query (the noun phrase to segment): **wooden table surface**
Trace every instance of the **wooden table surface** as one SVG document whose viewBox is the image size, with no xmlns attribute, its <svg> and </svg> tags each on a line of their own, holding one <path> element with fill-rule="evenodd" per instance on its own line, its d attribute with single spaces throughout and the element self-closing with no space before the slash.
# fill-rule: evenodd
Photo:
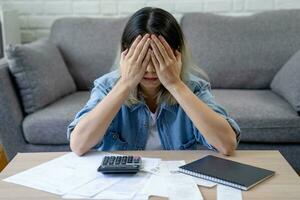
<svg viewBox="0 0 300 200">
<path fill-rule="evenodd" d="M 0 172 L 4 169 L 8 162 L 7 159 L 6 154 L 2 145 L 1 143 L 0 145 Z"/>
<path fill-rule="evenodd" d="M 188 162 L 201 158 L 207 155 L 213 155 L 255 166 L 272 170 L 276 172 L 274 176 L 259 184 L 248 191 L 243 191 L 242 194 L 244 200 L 250 199 L 263 200 L 269 200 L 267 199 L 277 200 L 300 199 L 300 179 L 297 174 L 278 151 L 248 151 L 238 150 L 233 156 L 227 157 L 211 151 L 122 151 L 110 152 L 115 153 L 137 155 L 145 157 L 158 157 L 164 160 L 184 160 Z M 65 154 L 66 152 L 56 152 L 54 153 L 19 153 L 7 166 L 0 174 L 0 199 L 11 200 L 21 199 L 24 200 L 34 200 L 41 199 L 48 200 L 61 199 L 61 197 L 57 195 L 33 189 L 19 185 L 5 182 L 1 180 L 10 176 Z M 216 199 L 216 187 L 212 188 L 199 187 L 199 188 L 205 200 Z M 154 197 L 153 199 L 158 199 Z"/>
</svg>

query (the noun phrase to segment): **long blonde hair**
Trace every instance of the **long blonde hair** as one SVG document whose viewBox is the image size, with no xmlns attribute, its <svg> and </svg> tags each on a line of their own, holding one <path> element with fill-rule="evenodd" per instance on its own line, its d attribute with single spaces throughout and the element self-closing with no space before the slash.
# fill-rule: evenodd
<svg viewBox="0 0 300 200">
<path fill-rule="evenodd" d="M 150 7 L 145 7 L 135 12 L 129 19 L 125 27 L 122 35 L 121 42 L 119 45 L 114 63 L 111 70 L 120 70 L 119 66 L 120 62 L 120 56 L 121 52 L 130 47 L 135 38 L 139 35 L 143 35 L 147 33 L 152 33 L 158 35 L 162 35 L 166 40 L 173 50 L 177 49 L 181 53 L 182 63 L 182 67 L 180 75 L 181 80 L 187 83 L 190 73 L 208 81 L 208 76 L 201 68 L 197 66 L 192 62 L 191 55 L 189 51 L 181 29 L 178 23 L 174 17 L 169 13 L 163 9 Z M 156 96 L 156 100 L 157 104 L 165 102 L 171 105 L 176 104 L 177 102 L 167 89 L 162 85 L 161 85 L 159 90 Z M 141 98 L 140 98 L 142 94 L 139 86 L 131 91 L 126 101 L 125 100 L 125 105 L 130 106 L 141 102 Z"/>
</svg>

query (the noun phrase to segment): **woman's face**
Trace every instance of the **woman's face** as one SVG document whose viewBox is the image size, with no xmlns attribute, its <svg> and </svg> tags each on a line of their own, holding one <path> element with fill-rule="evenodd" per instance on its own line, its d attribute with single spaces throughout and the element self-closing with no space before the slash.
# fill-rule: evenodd
<svg viewBox="0 0 300 200">
<path fill-rule="evenodd" d="M 152 90 L 150 91 L 157 90 L 161 84 L 155 71 L 155 68 L 151 60 L 150 60 L 149 64 L 148 64 L 144 75 L 140 83 L 143 89 L 148 90 Z"/>
</svg>

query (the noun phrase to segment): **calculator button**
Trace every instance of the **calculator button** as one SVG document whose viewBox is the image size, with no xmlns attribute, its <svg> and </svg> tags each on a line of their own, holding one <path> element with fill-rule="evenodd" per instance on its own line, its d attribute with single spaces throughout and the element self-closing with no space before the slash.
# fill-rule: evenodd
<svg viewBox="0 0 300 200">
<path fill-rule="evenodd" d="M 115 158 L 116 157 L 112 156 L 109 158 L 109 164 L 112 165 L 113 165 Z"/>
<path fill-rule="evenodd" d="M 140 169 L 142 160 L 140 156 L 105 156 L 103 159 L 102 164 L 98 167 L 97 171 L 104 173 L 137 173 Z"/>
<path fill-rule="evenodd" d="M 108 161 L 109 161 L 109 157 L 105 156 L 103 160 L 103 165 L 107 165 Z"/>
<path fill-rule="evenodd" d="M 133 156 L 129 156 L 127 161 L 128 163 L 132 163 L 133 161 Z"/>
<path fill-rule="evenodd" d="M 139 163 L 140 159 L 140 157 L 134 157 L 133 160 L 134 163 Z"/>
<path fill-rule="evenodd" d="M 121 163 L 121 159 L 122 157 L 121 156 L 117 156 L 115 163 L 115 164 L 119 165 Z"/>
<path fill-rule="evenodd" d="M 126 164 L 127 160 L 127 156 L 123 156 L 122 159 L 121 163 L 124 164 Z"/>
</svg>

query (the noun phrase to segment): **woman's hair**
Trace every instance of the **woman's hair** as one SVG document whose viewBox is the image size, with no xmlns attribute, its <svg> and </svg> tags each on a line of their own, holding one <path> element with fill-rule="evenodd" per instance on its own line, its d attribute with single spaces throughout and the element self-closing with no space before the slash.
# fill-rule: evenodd
<svg viewBox="0 0 300 200">
<path fill-rule="evenodd" d="M 135 12 L 130 18 L 125 26 L 121 39 L 121 43 L 118 50 L 113 69 L 119 69 L 120 56 L 121 52 L 130 47 L 133 42 L 138 35 L 144 35 L 147 33 L 152 34 L 159 35 L 163 36 L 173 50 L 177 50 L 181 52 L 182 64 L 182 68 L 180 76 L 181 80 L 187 83 L 188 77 L 188 73 L 192 73 L 208 81 L 208 75 L 201 69 L 193 64 L 191 60 L 191 56 L 187 49 L 185 39 L 182 31 L 179 24 L 173 16 L 168 12 L 160 8 L 149 7 L 145 7 Z M 169 104 L 173 104 L 177 103 L 174 97 L 170 94 L 168 90 L 161 85 L 161 87 L 157 95 L 157 103 L 161 103 L 164 101 Z M 141 95 L 139 85 L 136 89 L 131 92 L 126 101 L 125 104 L 129 106 L 140 102 L 139 95 Z"/>
</svg>

